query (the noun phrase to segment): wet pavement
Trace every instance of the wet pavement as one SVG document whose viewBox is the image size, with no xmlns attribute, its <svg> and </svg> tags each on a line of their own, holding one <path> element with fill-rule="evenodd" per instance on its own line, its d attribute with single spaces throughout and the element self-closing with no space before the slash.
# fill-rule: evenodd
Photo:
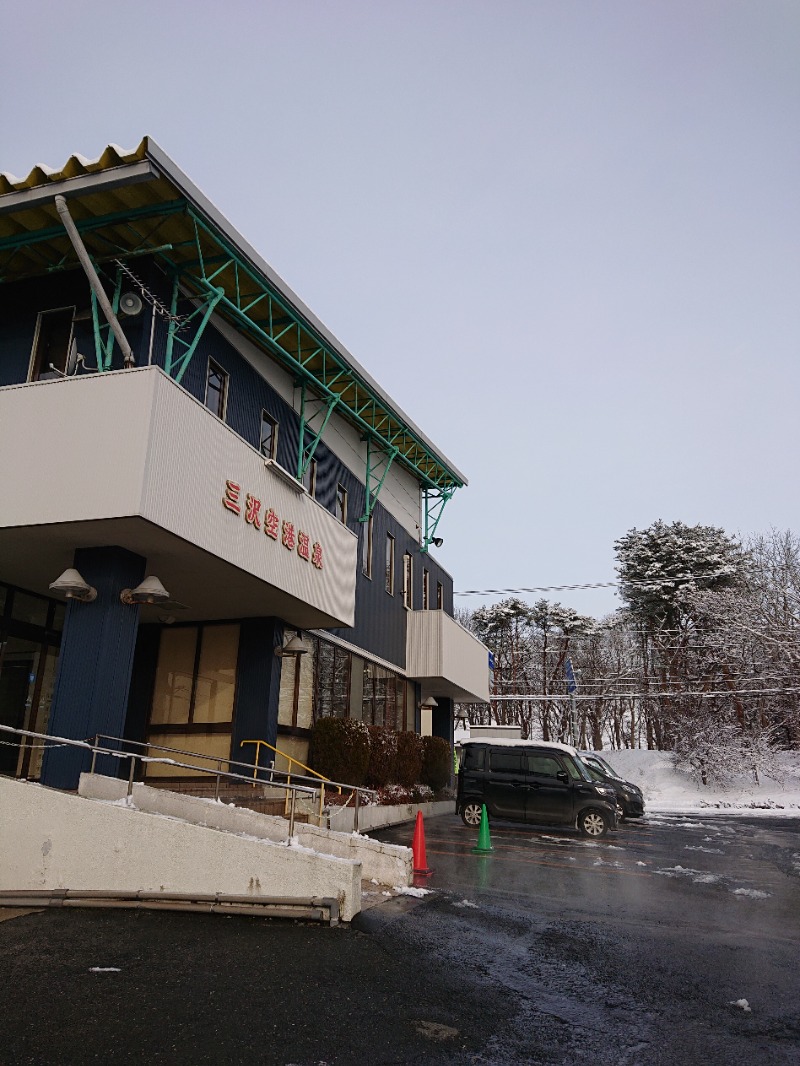
<svg viewBox="0 0 800 1066">
<path fill-rule="evenodd" d="M 674 1066 L 699 1063 L 726 1066 L 800 1063 L 800 820 L 657 815 L 626 823 L 602 841 L 586 841 L 575 833 L 539 831 L 509 823 L 493 823 L 491 855 L 472 855 L 476 834 L 452 818 L 434 820 L 426 831 L 426 852 L 436 893 L 427 899 L 423 922 L 404 920 L 410 941 L 440 933 L 441 952 L 465 973 L 505 990 L 519 1009 L 512 1027 L 494 1035 L 478 1062 L 599 1063 Z M 381 839 L 402 842 L 401 828 L 378 833 Z"/>
<path fill-rule="evenodd" d="M 28 914 L 0 924 L 0 978 L 3 995 L 1 1064 L 254 1062 L 277 1066 L 351 1066 L 505 1064 L 644 1066 L 797 1066 L 800 1056 L 800 820 L 715 816 L 657 817 L 630 823 L 602 842 L 505 823 L 492 824 L 492 854 L 472 855 L 477 834 L 451 815 L 428 820 L 425 827 L 430 893 L 421 900 L 403 896 L 364 911 L 350 927 L 333 928 L 302 922 L 147 912 L 62 910 Z M 371 835 L 410 845 L 413 825 Z"/>
</svg>

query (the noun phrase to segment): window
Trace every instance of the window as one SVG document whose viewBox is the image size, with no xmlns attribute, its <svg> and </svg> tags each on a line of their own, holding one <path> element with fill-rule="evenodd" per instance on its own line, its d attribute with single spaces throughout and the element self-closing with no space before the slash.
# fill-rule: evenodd
<svg viewBox="0 0 800 1066">
<path fill-rule="evenodd" d="M 423 585 L 422 594 L 423 598 L 422 605 L 423 610 L 429 610 L 429 605 L 430 577 L 428 569 L 424 567 L 423 572 Z"/>
<path fill-rule="evenodd" d="M 403 604 L 408 609 L 412 609 L 413 605 L 413 563 L 411 553 L 405 552 L 403 558 Z"/>
<path fill-rule="evenodd" d="M 164 628 L 161 636 L 150 724 L 151 731 L 196 726 L 205 731 L 213 724 L 230 723 L 233 715 L 239 634 L 239 625 L 213 625 L 197 627 Z"/>
<path fill-rule="evenodd" d="M 65 372 L 68 354 L 72 337 L 75 306 L 40 313 L 37 318 L 34 346 L 31 358 L 29 380 L 35 381 L 58 377 Z"/>
<path fill-rule="evenodd" d="M 368 725 L 379 725 L 397 731 L 405 731 L 407 722 L 407 706 L 406 701 L 407 687 L 405 680 L 390 670 L 370 662 L 364 662 L 363 669 L 362 702 L 361 715 L 362 721 Z"/>
<path fill-rule="evenodd" d="M 558 773 L 562 768 L 559 762 L 553 757 L 541 755 L 530 755 L 528 758 L 528 767 L 530 772 L 538 776 L 556 777 Z"/>
<path fill-rule="evenodd" d="M 339 647 L 323 641 L 318 641 L 315 659 L 314 698 L 314 717 L 350 717 L 350 685 L 352 656 L 349 652 Z"/>
<path fill-rule="evenodd" d="M 490 749 L 490 769 L 495 772 L 520 774 L 521 775 L 525 773 L 525 757 L 523 753 L 512 751 L 496 749 Z"/>
<path fill-rule="evenodd" d="M 264 457 L 275 460 L 277 453 L 278 421 L 262 409 L 260 439 L 260 451 Z"/>
<path fill-rule="evenodd" d="M 347 490 L 341 484 L 337 484 L 335 510 L 335 516 L 345 525 L 347 521 Z"/>
<path fill-rule="evenodd" d="M 316 494 L 317 462 L 315 458 L 310 459 L 303 476 L 302 482 L 309 495 L 314 498 Z"/>
<path fill-rule="evenodd" d="M 437 581 L 436 600 L 436 609 L 443 609 L 443 587 L 441 583 Z"/>
<path fill-rule="evenodd" d="M 395 539 L 391 534 L 387 534 L 386 547 L 385 572 L 385 586 L 387 594 L 394 595 L 394 575 L 395 553 Z"/>
<path fill-rule="evenodd" d="M 205 406 L 220 419 L 224 420 L 226 408 L 228 385 L 228 374 L 215 363 L 209 359 L 206 385 Z"/>
<path fill-rule="evenodd" d="M 372 575 L 373 535 L 373 516 L 370 515 L 366 523 L 362 523 L 361 555 L 362 553 L 362 571 L 365 576 L 371 579 Z"/>
</svg>

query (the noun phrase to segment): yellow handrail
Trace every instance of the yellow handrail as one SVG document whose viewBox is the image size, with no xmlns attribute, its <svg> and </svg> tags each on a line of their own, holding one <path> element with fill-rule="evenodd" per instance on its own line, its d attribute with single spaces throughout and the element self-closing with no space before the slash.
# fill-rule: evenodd
<svg viewBox="0 0 800 1066">
<path fill-rule="evenodd" d="M 291 766 L 295 764 L 310 774 L 324 782 L 330 782 L 330 779 L 320 774 L 298 760 L 281 751 L 276 747 L 263 740 L 244 740 L 240 743 L 240 747 L 246 744 L 256 744 L 256 756 L 253 775 L 255 779 L 259 768 L 260 746 L 263 745 L 287 760 L 289 767 L 288 774 L 292 773 Z M 341 787 L 337 787 L 340 794 L 341 792 Z"/>
<path fill-rule="evenodd" d="M 322 782 L 319 792 L 319 817 L 321 826 L 325 799 L 325 783 L 330 783 L 330 779 L 320 774 L 298 760 L 281 751 L 276 747 L 263 740 L 256 739 L 240 741 L 240 746 L 247 744 L 256 744 L 256 753 L 253 776 L 255 788 L 259 767 L 260 748 L 262 744 L 287 760 L 289 767 L 285 772 L 287 776 L 286 784 L 291 784 L 292 765 L 294 764 L 320 780 Z M 342 794 L 342 787 L 335 784 L 338 794 Z"/>
</svg>

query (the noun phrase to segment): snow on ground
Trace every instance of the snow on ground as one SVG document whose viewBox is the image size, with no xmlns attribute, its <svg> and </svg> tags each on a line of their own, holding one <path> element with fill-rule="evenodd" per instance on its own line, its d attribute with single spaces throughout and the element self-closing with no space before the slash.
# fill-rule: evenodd
<svg viewBox="0 0 800 1066">
<path fill-rule="evenodd" d="M 672 753 L 635 749 L 603 750 L 602 757 L 625 779 L 639 786 L 644 794 L 646 813 L 672 812 L 707 813 L 713 810 L 775 816 L 786 815 L 796 817 L 800 814 L 800 752 L 775 752 L 774 769 L 772 776 L 760 775 L 759 784 L 755 782 L 752 774 L 743 774 L 723 785 L 703 786 L 675 764 Z"/>
</svg>

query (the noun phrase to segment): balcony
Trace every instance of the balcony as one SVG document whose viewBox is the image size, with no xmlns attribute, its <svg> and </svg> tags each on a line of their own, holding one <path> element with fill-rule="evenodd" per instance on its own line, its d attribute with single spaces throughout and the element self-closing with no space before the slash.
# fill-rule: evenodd
<svg viewBox="0 0 800 1066">
<path fill-rule="evenodd" d="M 180 621 L 275 615 L 300 628 L 351 626 L 354 618 L 358 538 L 291 479 L 267 467 L 262 456 L 156 366 L 0 387 L 0 580 L 46 594 L 49 582 L 71 564 L 74 549 L 115 544 L 147 557 L 148 572 L 157 573 L 174 599 L 189 605 Z"/>
<path fill-rule="evenodd" d="M 446 697 L 465 703 L 488 702 L 490 698 L 489 653 L 485 645 L 450 616 L 440 610 L 408 612 L 406 654 L 406 672 L 409 677 L 421 683 L 423 694 Z"/>
</svg>

